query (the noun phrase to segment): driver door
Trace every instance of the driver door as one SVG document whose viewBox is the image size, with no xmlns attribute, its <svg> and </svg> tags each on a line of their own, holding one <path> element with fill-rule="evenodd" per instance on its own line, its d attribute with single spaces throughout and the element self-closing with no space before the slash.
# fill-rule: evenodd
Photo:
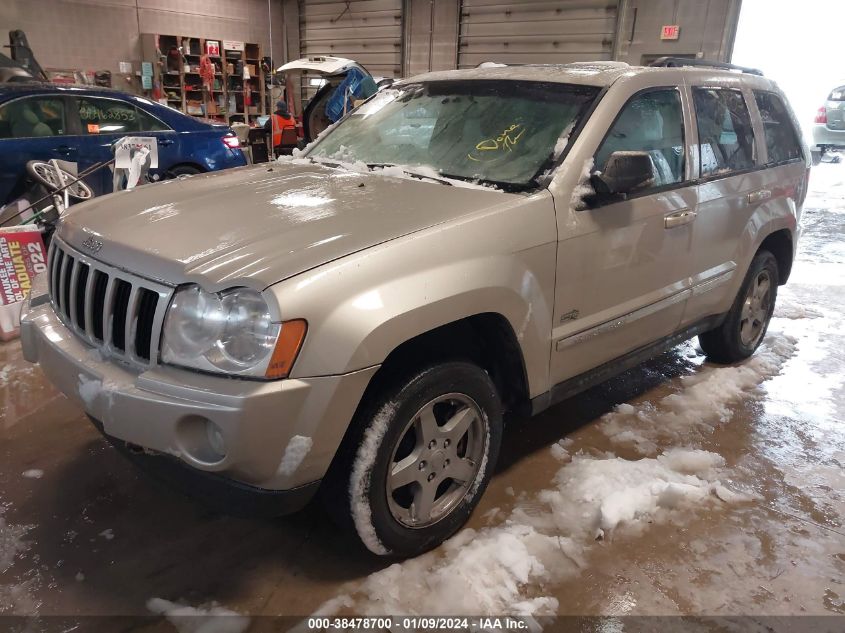
<svg viewBox="0 0 845 633">
<path fill-rule="evenodd" d="M 594 154 L 594 173 L 603 171 L 611 153 L 623 151 L 646 152 L 652 160 L 653 180 L 623 197 L 593 196 L 580 208 L 570 208 L 566 231 L 562 231 L 559 245 L 551 367 L 552 383 L 560 383 L 677 332 L 689 293 L 689 253 L 697 200 L 696 188 L 691 184 L 684 133 L 690 115 L 681 91 L 676 87 L 650 89 L 634 94 L 623 107 Z"/>
</svg>

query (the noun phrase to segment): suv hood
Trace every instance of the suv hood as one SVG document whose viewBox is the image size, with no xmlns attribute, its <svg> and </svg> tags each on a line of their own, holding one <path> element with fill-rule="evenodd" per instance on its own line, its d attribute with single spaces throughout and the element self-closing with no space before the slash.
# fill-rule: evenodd
<svg viewBox="0 0 845 633">
<path fill-rule="evenodd" d="M 197 282 L 209 291 L 242 285 L 260 289 L 345 255 L 520 197 L 489 189 L 474 189 L 371 173 L 360 173 L 321 165 L 283 163 L 258 165 L 209 174 L 180 178 L 98 198 L 70 208 L 58 230 L 59 237 L 77 250 L 113 266 L 141 276 L 171 284 Z M 103 245 L 95 255 L 82 244 L 92 236 Z"/>
</svg>

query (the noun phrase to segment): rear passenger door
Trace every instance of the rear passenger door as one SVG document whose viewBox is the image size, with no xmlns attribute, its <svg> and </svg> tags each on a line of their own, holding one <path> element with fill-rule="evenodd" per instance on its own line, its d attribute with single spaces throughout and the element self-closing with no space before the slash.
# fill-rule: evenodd
<svg viewBox="0 0 845 633">
<path fill-rule="evenodd" d="M 740 269 L 742 237 L 751 216 L 765 196 L 765 183 L 758 168 L 758 150 L 745 91 L 738 87 L 691 86 L 698 138 L 698 215 L 693 227 L 691 253 L 692 293 L 683 322 L 687 325 L 706 317 L 727 311 L 734 299 L 736 276 L 743 276 L 745 271 Z"/>
</svg>

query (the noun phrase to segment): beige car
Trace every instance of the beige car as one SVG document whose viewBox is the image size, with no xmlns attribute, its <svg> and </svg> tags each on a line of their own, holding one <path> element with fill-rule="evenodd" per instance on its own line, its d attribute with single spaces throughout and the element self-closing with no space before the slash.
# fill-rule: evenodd
<svg viewBox="0 0 845 633">
<path fill-rule="evenodd" d="M 229 509 L 281 513 L 299 509 L 319 491 L 329 511 L 375 554 L 413 556 L 441 543 L 467 520 L 495 470 L 504 419 L 523 419 L 695 335 L 712 361 L 731 363 L 752 355 L 766 332 L 779 285 L 787 281 L 798 241 L 800 212 L 807 188 L 810 157 L 785 99 L 774 83 L 758 75 L 710 68 L 644 68 L 610 63 L 501 67 L 433 73 L 409 79 L 383 90 L 293 159 L 139 187 L 75 206 L 63 220 L 50 247 L 49 267 L 25 310 L 21 331 L 25 356 L 84 409 L 105 436 L 139 464 Z"/>
</svg>

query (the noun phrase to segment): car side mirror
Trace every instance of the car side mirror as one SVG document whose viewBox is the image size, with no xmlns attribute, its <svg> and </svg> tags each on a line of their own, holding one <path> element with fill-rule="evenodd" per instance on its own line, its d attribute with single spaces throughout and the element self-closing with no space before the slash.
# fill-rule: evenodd
<svg viewBox="0 0 845 633">
<path fill-rule="evenodd" d="M 610 154 L 603 171 L 594 173 L 591 177 L 592 184 L 596 191 L 597 195 L 623 196 L 651 184 L 654 179 L 654 172 L 652 160 L 647 152 L 635 151 L 617 151 Z"/>
</svg>

